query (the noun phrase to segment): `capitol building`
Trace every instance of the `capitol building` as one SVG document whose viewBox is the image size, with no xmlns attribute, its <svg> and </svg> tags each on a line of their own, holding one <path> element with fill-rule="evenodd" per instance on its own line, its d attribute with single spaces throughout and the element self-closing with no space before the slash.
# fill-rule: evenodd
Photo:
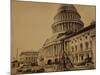
<svg viewBox="0 0 100 75">
<path fill-rule="evenodd" d="M 52 31 L 53 33 L 52 37 L 48 38 L 43 45 L 43 46 L 39 51 L 39 65 L 41 66 L 56 64 L 62 64 L 65 66 L 63 67 L 71 68 L 72 66 L 74 67 L 78 67 L 83 66 L 85 69 L 89 67 L 86 67 L 91 64 L 92 68 L 95 68 L 96 66 L 96 22 L 94 21 L 90 23 L 91 24 L 86 27 L 84 27 L 84 24 L 82 20 L 81 21 L 81 16 L 78 12 L 74 5 L 66 4 L 66 5 L 64 4 L 60 6 L 57 11 L 58 12 L 54 17 L 54 22 L 51 27 L 52 27 Z"/>
</svg>

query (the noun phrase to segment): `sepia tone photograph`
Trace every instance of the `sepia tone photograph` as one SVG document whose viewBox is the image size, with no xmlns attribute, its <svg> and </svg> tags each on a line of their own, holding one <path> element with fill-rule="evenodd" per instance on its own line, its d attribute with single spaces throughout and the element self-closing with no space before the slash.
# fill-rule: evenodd
<svg viewBox="0 0 100 75">
<path fill-rule="evenodd" d="M 73 71 L 84 70 L 91 70 L 96 69 L 96 6 L 92 5 L 87 5 L 71 4 L 49 3 L 41 2 L 21 1 L 11 0 L 11 75 L 22 74 L 38 73 L 51 72 Z"/>
</svg>

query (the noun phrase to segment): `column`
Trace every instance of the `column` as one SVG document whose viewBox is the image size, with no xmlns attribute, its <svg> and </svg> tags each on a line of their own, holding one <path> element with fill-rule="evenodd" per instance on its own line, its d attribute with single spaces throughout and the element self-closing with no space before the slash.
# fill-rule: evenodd
<svg viewBox="0 0 100 75">
<path fill-rule="evenodd" d="M 53 55 L 53 45 L 51 45 L 52 53 L 52 57 Z"/>
<path fill-rule="evenodd" d="M 68 23 L 69 27 L 69 31 L 71 31 L 71 28 L 70 23 Z"/>
<path fill-rule="evenodd" d="M 56 27 L 54 25 L 54 34 L 56 31 Z"/>
<path fill-rule="evenodd" d="M 65 31 L 65 27 L 63 22 L 63 31 Z"/>
<path fill-rule="evenodd" d="M 58 52 L 57 54 L 58 50 L 58 44 L 56 44 L 56 55 L 58 55 Z"/>
<path fill-rule="evenodd" d="M 67 22 L 67 31 L 69 31 L 69 24 Z"/>
<path fill-rule="evenodd" d="M 52 46 L 53 52 L 53 57 L 54 55 L 54 43 Z"/>
<path fill-rule="evenodd" d="M 58 27 L 60 33 L 60 25 L 58 23 Z"/>
<path fill-rule="evenodd" d="M 62 30 L 62 25 L 60 23 L 60 33 Z"/>
<path fill-rule="evenodd" d="M 78 53 L 78 63 L 80 63 L 80 57 Z"/>
<path fill-rule="evenodd" d="M 70 28 L 72 32 L 73 28 L 73 26 L 72 28 L 73 24 L 74 23 L 70 23 Z"/>
<path fill-rule="evenodd" d="M 66 24 L 64 22 L 64 31 L 66 31 Z"/>
<path fill-rule="evenodd" d="M 61 33 L 63 31 L 62 24 L 61 25 Z"/>
<path fill-rule="evenodd" d="M 61 24 L 62 32 L 63 30 L 63 24 Z"/>
<path fill-rule="evenodd" d="M 57 25 L 57 32 L 59 32 L 59 25 Z"/>
<path fill-rule="evenodd" d="M 74 23 L 73 28 L 74 33 L 76 29 L 76 23 Z"/>
<path fill-rule="evenodd" d="M 55 43 L 54 46 L 54 55 L 55 57 L 56 50 Z"/>
<path fill-rule="evenodd" d="M 77 32 L 80 28 L 78 24 L 77 23 Z"/>
<path fill-rule="evenodd" d="M 67 26 L 65 22 L 65 29 L 67 32 Z"/>
</svg>

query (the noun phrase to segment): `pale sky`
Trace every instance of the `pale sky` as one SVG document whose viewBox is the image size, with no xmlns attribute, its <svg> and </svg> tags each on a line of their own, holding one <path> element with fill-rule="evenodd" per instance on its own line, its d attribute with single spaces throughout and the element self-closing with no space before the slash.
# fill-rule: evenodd
<svg viewBox="0 0 100 75">
<path fill-rule="evenodd" d="M 24 50 L 25 51 L 32 50 L 32 49 L 36 51 L 40 48 L 41 48 L 44 43 L 46 39 L 52 36 L 52 31 L 51 26 L 53 23 L 54 22 L 53 19 L 57 12 L 57 10 L 60 5 L 60 4 L 43 3 L 27 2 L 12 2 L 12 29 L 11 33 L 12 31 L 12 40 L 11 38 L 12 44 L 12 55 L 15 56 L 16 56 L 16 51 L 18 47 L 19 50 L 18 51 L 19 53 Z M 96 19 L 95 16 L 96 16 L 95 13 L 96 15 L 95 9 L 96 11 L 95 6 L 85 6 L 75 5 L 75 6 L 77 10 L 81 16 L 82 18 L 83 23 L 84 21 L 85 26 L 89 25 L 91 21 Z"/>
</svg>

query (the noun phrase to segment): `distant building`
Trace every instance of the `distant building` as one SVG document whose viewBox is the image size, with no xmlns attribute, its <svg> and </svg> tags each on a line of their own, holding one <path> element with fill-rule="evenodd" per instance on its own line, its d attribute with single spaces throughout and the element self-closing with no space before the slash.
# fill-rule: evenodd
<svg viewBox="0 0 100 75">
<path fill-rule="evenodd" d="M 15 67 L 15 68 L 19 67 L 19 63 L 20 64 L 17 60 L 15 60 L 11 62 L 11 67 Z"/>
<path fill-rule="evenodd" d="M 38 65 L 38 52 L 28 51 L 24 52 L 21 52 L 20 57 L 19 55 L 20 58 L 20 62 L 25 65 L 30 65 L 35 66 L 33 65 Z"/>
<path fill-rule="evenodd" d="M 79 64 L 91 62 L 94 66 L 95 69 L 96 57 L 95 58 L 96 49 L 96 23 L 95 21 L 90 24 L 89 26 L 85 27 L 84 28 L 84 24 L 81 20 L 81 17 L 79 13 L 78 13 L 76 8 L 72 5 L 66 4 L 68 5 L 63 5 L 58 9 L 58 13 L 57 14 L 54 18 L 54 23 L 52 25 L 53 36 L 45 41 L 45 42 L 41 50 L 40 49 L 39 59 L 40 57 L 40 62 L 44 62 L 41 64 L 48 65 L 54 63 L 56 63 L 62 61 L 63 61 L 64 58 L 62 58 L 63 54 L 64 53 L 65 53 L 64 55 L 66 58 L 65 57 L 65 62 L 67 62 L 67 58 L 70 58 L 69 59 L 73 65 L 79 65 Z M 67 66 L 67 63 L 66 64 Z"/>
</svg>

